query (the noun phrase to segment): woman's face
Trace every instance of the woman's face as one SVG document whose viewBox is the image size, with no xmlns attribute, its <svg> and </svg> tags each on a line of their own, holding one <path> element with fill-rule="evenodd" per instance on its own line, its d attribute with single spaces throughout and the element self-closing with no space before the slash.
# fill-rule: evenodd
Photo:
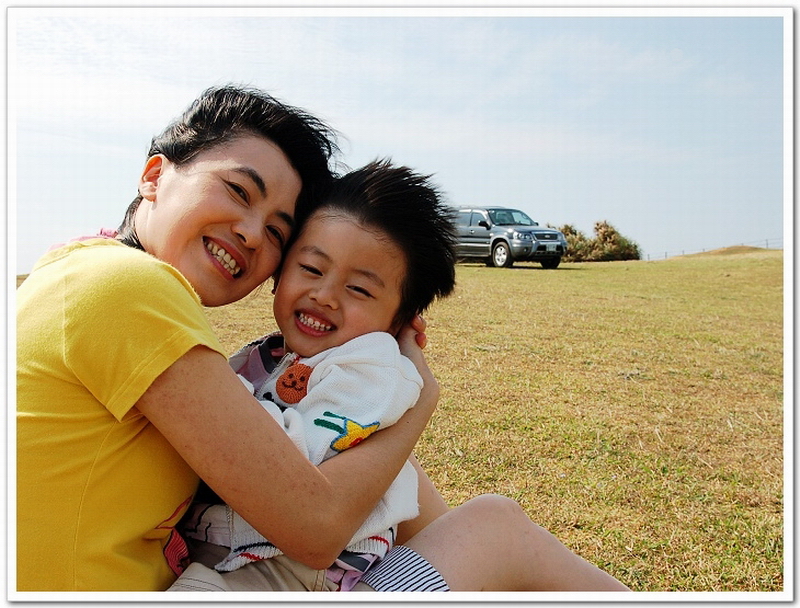
<svg viewBox="0 0 800 608">
<path fill-rule="evenodd" d="M 295 204 L 301 188 L 301 179 L 281 149 L 267 139 L 252 135 L 245 135 L 204 151 L 187 164 L 178 167 L 159 154 L 149 159 L 140 180 L 140 192 L 143 198 L 135 217 L 136 234 L 146 251 L 177 268 L 192 285 L 206 306 L 219 306 L 239 300 L 261 284 L 274 273 L 280 262 L 283 248 L 293 229 Z"/>
</svg>

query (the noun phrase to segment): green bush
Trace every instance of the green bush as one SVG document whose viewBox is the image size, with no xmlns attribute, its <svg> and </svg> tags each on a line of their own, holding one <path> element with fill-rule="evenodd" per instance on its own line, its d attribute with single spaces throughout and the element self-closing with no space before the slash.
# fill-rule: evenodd
<svg viewBox="0 0 800 608">
<path fill-rule="evenodd" d="M 595 238 L 589 238 L 582 232 L 578 230 L 572 225 L 568 224 L 558 228 L 565 236 L 568 244 L 568 250 L 562 260 L 570 262 L 605 261 L 614 261 L 637 260 L 641 259 L 641 252 L 638 244 L 623 236 L 611 225 L 606 221 L 595 222 L 594 228 Z"/>
</svg>

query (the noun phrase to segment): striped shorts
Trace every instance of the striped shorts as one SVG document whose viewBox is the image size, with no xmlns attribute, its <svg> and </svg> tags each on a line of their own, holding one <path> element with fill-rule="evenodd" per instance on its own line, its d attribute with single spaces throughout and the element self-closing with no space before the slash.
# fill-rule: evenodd
<svg viewBox="0 0 800 608">
<path fill-rule="evenodd" d="M 218 572 L 212 567 L 227 555 L 229 550 L 225 547 L 190 539 L 189 546 L 194 561 L 167 591 L 177 592 L 252 591 L 336 591 L 339 586 L 326 576 L 326 570 L 315 570 L 283 555 L 249 564 L 233 572 Z M 351 592 L 449 591 L 449 587 L 439 572 L 424 558 L 411 549 L 398 544 L 363 575 Z"/>
<path fill-rule="evenodd" d="M 397 545 L 382 559 L 361 578 L 361 582 L 365 583 L 376 591 L 387 592 L 419 591 L 424 592 L 444 592 L 449 591 L 449 587 L 439 572 L 424 558 L 413 550 L 401 545 Z"/>
</svg>

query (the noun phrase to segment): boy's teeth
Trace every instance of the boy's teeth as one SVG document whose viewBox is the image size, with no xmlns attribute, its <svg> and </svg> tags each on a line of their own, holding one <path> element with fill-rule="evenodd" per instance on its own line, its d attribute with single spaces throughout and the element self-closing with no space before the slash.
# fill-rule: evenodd
<svg viewBox="0 0 800 608">
<path fill-rule="evenodd" d="M 225 268 L 234 276 L 238 274 L 241 269 L 227 251 L 212 242 L 208 241 L 205 246 Z"/>
<path fill-rule="evenodd" d="M 315 330 L 322 331 L 329 331 L 333 329 L 331 325 L 324 324 L 308 316 L 303 313 L 299 313 L 299 319 L 303 324 L 308 326 Z"/>
</svg>

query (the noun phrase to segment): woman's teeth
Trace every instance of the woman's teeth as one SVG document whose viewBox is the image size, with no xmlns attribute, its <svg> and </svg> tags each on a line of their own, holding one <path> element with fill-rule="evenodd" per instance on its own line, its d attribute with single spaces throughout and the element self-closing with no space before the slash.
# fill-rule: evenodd
<svg viewBox="0 0 800 608">
<path fill-rule="evenodd" d="M 298 313 L 298 318 L 301 323 L 315 330 L 320 331 L 331 331 L 333 328 L 333 326 L 325 324 L 302 313 Z"/>
<path fill-rule="evenodd" d="M 241 270 L 232 257 L 227 251 L 212 242 L 208 241 L 206 245 L 207 250 L 235 277 Z"/>
</svg>

